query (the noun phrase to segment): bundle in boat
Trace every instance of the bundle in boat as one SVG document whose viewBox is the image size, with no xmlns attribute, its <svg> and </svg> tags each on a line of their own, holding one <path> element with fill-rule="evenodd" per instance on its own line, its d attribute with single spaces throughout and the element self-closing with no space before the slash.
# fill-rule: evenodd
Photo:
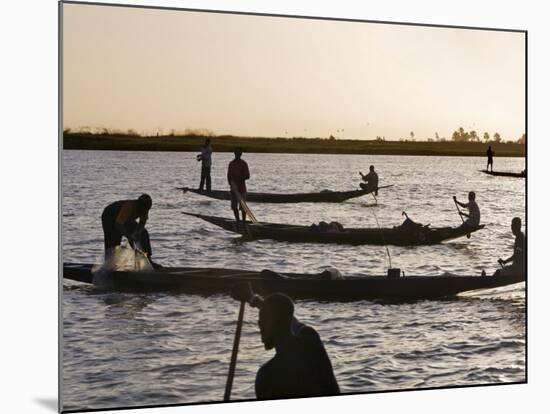
<svg viewBox="0 0 550 414">
<path fill-rule="evenodd" d="M 500 287 L 525 281 L 525 275 L 520 273 L 497 276 L 462 276 L 446 274 L 438 276 L 412 276 L 392 278 L 385 275 L 375 276 L 337 276 L 327 271 L 315 274 L 301 273 L 279 273 L 272 271 L 258 271 L 216 268 L 165 267 L 149 271 L 114 271 L 110 273 L 111 281 L 111 289 L 130 292 L 153 291 L 168 291 L 198 294 L 229 294 L 237 284 L 250 283 L 254 291 L 263 294 L 275 292 L 282 292 L 294 297 L 341 300 L 385 299 L 398 300 L 434 299 L 452 296 L 462 292 Z M 65 263 L 63 267 L 63 279 L 87 283 L 93 283 L 92 264 L 72 263 Z"/>
<path fill-rule="evenodd" d="M 315 243 L 328 243 L 358 245 L 368 244 L 377 245 L 395 245 L 404 246 L 436 244 L 468 235 L 484 228 L 484 225 L 451 227 L 434 227 L 426 226 L 406 220 L 403 225 L 390 228 L 346 228 L 337 223 L 328 226 L 324 232 L 322 225 L 312 225 L 308 226 L 261 222 L 257 223 L 247 222 L 247 226 L 237 225 L 234 219 L 183 212 L 185 214 L 196 217 L 229 231 L 245 236 L 245 240 L 272 239 L 277 241 Z"/>
<path fill-rule="evenodd" d="M 360 197 L 381 189 L 392 187 L 393 185 L 379 186 L 377 190 L 364 190 L 338 191 L 324 190 L 319 192 L 307 193 L 271 193 L 247 192 L 246 202 L 271 203 L 300 203 L 315 202 L 338 203 L 354 198 Z M 184 192 L 190 192 L 204 196 L 220 200 L 230 200 L 231 196 L 229 191 L 219 190 L 213 190 L 209 191 L 201 190 L 185 187 L 176 188 Z"/>
</svg>

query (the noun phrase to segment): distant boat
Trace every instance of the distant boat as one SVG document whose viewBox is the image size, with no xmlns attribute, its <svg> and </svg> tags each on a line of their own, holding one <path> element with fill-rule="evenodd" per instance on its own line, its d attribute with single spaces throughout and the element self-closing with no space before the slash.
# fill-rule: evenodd
<svg viewBox="0 0 550 414">
<path fill-rule="evenodd" d="M 299 203 L 314 202 L 339 203 L 349 199 L 364 196 L 374 191 L 368 190 L 335 191 L 325 190 L 324 191 L 311 193 L 269 193 L 247 192 L 246 202 L 271 203 Z M 185 192 L 191 192 L 200 195 L 220 200 L 230 200 L 230 192 L 225 190 L 217 190 L 207 191 L 184 187 L 176 188 Z M 394 185 L 385 185 L 377 188 L 380 189 L 392 187 Z"/>
<path fill-rule="evenodd" d="M 512 177 L 519 178 L 525 178 L 527 173 L 523 172 L 519 173 L 509 172 L 488 171 L 486 171 L 488 170 L 478 170 L 481 172 L 485 173 L 489 175 L 496 176 Z"/>
</svg>

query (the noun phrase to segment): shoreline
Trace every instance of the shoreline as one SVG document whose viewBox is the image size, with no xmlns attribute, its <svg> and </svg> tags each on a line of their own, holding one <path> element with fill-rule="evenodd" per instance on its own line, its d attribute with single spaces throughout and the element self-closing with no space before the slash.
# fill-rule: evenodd
<svg viewBox="0 0 550 414">
<path fill-rule="evenodd" d="M 235 147 L 241 147 L 245 153 L 317 154 L 376 155 L 446 156 L 463 156 L 484 157 L 488 145 L 492 145 L 496 157 L 525 157 L 526 149 L 524 144 L 512 143 L 496 143 L 437 141 L 439 142 L 419 141 L 343 140 L 335 139 L 309 138 L 280 138 L 220 136 L 210 137 L 191 135 L 175 136 L 144 136 L 68 133 L 64 133 L 63 138 L 63 150 L 88 150 L 178 152 L 199 152 L 205 138 L 210 138 L 212 146 L 215 152 L 233 152 Z"/>
</svg>

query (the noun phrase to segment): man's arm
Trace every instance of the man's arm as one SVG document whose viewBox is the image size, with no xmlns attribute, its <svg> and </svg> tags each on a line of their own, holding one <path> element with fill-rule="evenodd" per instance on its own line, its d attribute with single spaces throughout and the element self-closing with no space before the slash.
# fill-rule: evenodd
<svg viewBox="0 0 550 414">
<path fill-rule="evenodd" d="M 250 174 L 248 165 L 245 161 L 244 164 L 245 167 L 244 172 L 244 180 L 248 180 L 250 178 Z"/>
<path fill-rule="evenodd" d="M 513 255 L 508 258 L 503 260 L 504 259 L 500 259 L 497 261 L 503 265 L 507 264 L 508 263 L 514 259 L 515 255 L 514 253 Z"/>
<path fill-rule="evenodd" d="M 464 208 L 467 208 L 468 206 L 468 204 L 462 203 L 455 199 L 456 203 L 460 206 Z"/>
<path fill-rule="evenodd" d="M 273 398 L 272 392 L 273 388 L 272 380 L 270 375 L 269 362 L 260 368 L 256 376 L 255 385 L 255 392 L 257 399 L 268 399 Z"/>
<path fill-rule="evenodd" d="M 512 262 L 518 261 L 520 260 L 523 253 L 522 247 L 518 246 L 516 241 L 514 246 L 514 250 L 512 255 L 508 258 L 503 260 L 504 259 L 499 259 L 498 262 L 502 265 Z"/>
<path fill-rule="evenodd" d="M 332 364 L 321 339 L 318 333 L 312 328 L 307 326 L 300 332 L 299 336 L 310 343 L 309 356 L 314 361 L 313 365 L 313 376 L 312 380 L 317 382 L 317 388 L 316 392 L 320 395 L 336 395 L 340 393 L 339 387 L 333 371 Z"/>
<path fill-rule="evenodd" d="M 227 180 L 230 186 L 233 179 L 233 170 L 231 162 L 228 167 L 227 174 Z"/>
<path fill-rule="evenodd" d="M 521 247 L 518 247 L 514 246 L 514 251 L 512 255 L 508 258 L 504 260 L 500 259 L 499 260 L 502 264 L 506 264 L 510 262 L 519 262 L 521 258 L 522 255 L 523 257 L 523 251 Z"/>
<path fill-rule="evenodd" d="M 126 227 L 126 223 L 131 220 L 132 210 L 132 206 L 128 203 L 122 204 L 122 206 L 116 218 L 114 227 L 118 231 L 129 240 L 133 241 L 132 236 Z"/>
<path fill-rule="evenodd" d="M 148 219 L 148 212 L 145 212 L 144 214 L 139 217 L 139 221 L 138 226 L 135 233 L 137 237 L 135 238 L 139 237 L 139 235 L 144 228 Z"/>
<path fill-rule="evenodd" d="M 233 287 L 231 294 L 234 299 L 248 303 L 251 307 L 256 308 L 260 308 L 264 300 L 262 296 L 253 292 L 251 287 L 249 283 L 242 283 Z M 307 326 L 299 321 L 297 318 L 293 317 L 291 324 L 291 329 L 294 335 L 298 335 L 303 328 Z"/>
<path fill-rule="evenodd" d="M 372 176 L 372 174 L 370 171 L 368 174 L 364 175 L 362 175 L 363 181 L 367 182 L 367 183 L 371 180 Z"/>
</svg>

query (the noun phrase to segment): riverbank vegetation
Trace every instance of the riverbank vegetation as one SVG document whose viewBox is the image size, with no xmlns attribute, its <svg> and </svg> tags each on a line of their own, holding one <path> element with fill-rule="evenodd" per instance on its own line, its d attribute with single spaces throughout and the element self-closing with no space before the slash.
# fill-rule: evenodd
<svg viewBox="0 0 550 414">
<path fill-rule="evenodd" d="M 241 137 L 229 135 L 217 136 L 207 130 L 187 130 L 180 133 L 173 131 L 167 134 L 142 135 L 133 130 L 123 132 L 104 129 L 92 131 L 88 129 L 73 131 L 66 129 L 63 133 L 63 148 L 67 150 L 77 149 L 82 150 L 169 151 L 198 151 L 206 138 L 210 138 L 215 152 L 231 152 L 237 147 L 241 147 L 244 152 L 269 153 L 363 154 L 396 155 L 480 156 L 484 156 L 488 145 L 492 145 L 495 156 L 525 157 L 525 135 L 515 140 L 506 141 L 497 133 L 492 134 L 486 133 L 479 134 L 475 131 L 467 131 L 460 128 L 452 134 L 450 139 L 440 138 L 438 132 L 432 137 L 417 141 L 413 130 L 406 139 L 390 140 L 380 136 L 370 140 L 359 140 L 341 139 L 332 135 L 327 138 L 281 137 Z"/>
</svg>

